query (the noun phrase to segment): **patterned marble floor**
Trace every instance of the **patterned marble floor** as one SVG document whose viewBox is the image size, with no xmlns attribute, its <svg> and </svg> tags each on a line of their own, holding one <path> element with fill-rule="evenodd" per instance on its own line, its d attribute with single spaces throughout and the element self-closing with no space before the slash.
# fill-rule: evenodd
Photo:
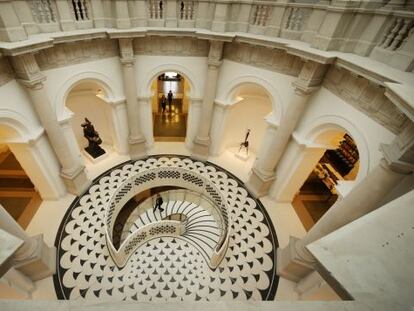
<svg viewBox="0 0 414 311">
<path fill-rule="evenodd" d="M 160 155 L 137 161 L 129 161 L 115 167 L 96 178 L 93 184 L 85 194 L 75 199 L 62 221 L 56 239 L 58 268 L 54 280 L 56 293 L 59 299 L 117 299 L 147 301 L 196 300 L 273 300 L 276 292 L 278 281 L 275 271 L 277 240 L 271 221 L 260 201 L 253 199 L 237 178 L 223 169 L 211 163 L 196 162 L 187 157 L 168 155 Z M 118 269 L 110 257 L 106 244 L 104 233 L 104 201 L 117 187 L 124 180 L 133 174 L 148 169 L 163 166 L 167 167 L 176 166 L 189 169 L 213 181 L 228 200 L 232 226 L 229 248 L 224 259 L 216 270 L 211 270 L 197 247 L 182 238 L 163 237 L 151 240 L 137 249 L 124 268 Z"/>
</svg>

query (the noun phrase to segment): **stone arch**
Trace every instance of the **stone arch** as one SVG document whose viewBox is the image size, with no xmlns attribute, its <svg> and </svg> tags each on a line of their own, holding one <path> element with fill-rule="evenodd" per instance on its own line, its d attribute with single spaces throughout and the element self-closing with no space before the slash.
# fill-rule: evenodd
<svg viewBox="0 0 414 311">
<path fill-rule="evenodd" d="M 368 143 L 364 135 L 359 129 L 355 127 L 353 123 L 342 116 L 330 115 L 326 115 L 317 118 L 310 122 L 308 124 L 302 132 L 302 136 L 308 141 L 323 145 L 324 144 L 328 144 L 328 141 L 323 141 L 327 139 L 319 140 L 322 134 L 330 131 L 333 132 L 337 131 L 345 132 L 350 135 L 357 145 L 359 156 L 360 164 L 356 181 L 358 182 L 364 178 L 368 174 L 370 167 L 370 152 Z"/>
<path fill-rule="evenodd" d="M 0 109 L 0 143 L 8 145 L 9 148 L 43 199 L 57 199 L 66 193 L 65 187 L 59 175 L 60 171 L 60 166 L 47 139 L 43 128 L 39 126 L 30 126 L 29 120 L 19 113 L 5 109 Z"/>
<path fill-rule="evenodd" d="M 73 88 L 80 83 L 88 81 L 92 81 L 96 83 L 101 86 L 104 90 L 107 98 L 110 99 L 121 97 L 122 92 L 121 94 L 120 90 L 116 90 L 114 86 L 116 84 L 109 77 L 99 72 L 93 71 L 89 71 L 78 73 L 72 76 L 63 83 L 59 89 L 55 97 L 54 104 L 55 109 L 58 120 L 62 120 L 67 118 L 70 114 L 65 106 L 66 100 L 68 95 Z"/>
<path fill-rule="evenodd" d="M 30 124 L 29 120 L 19 113 L 11 110 L 5 109 L 0 109 L 0 125 L 4 125 L 9 128 L 17 134 L 13 137 L 3 137 L 10 142 L 27 142 L 30 138 L 30 134 L 43 130 L 39 128 L 29 128 L 27 124 Z M 3 138 L 0 134 L 0 142 Z"/>
<path fill-rule="evenodd" d="M 276 124 L 280 124 L 283 114 L 283 101 L 281 96 L 278 90 L 272 85 L 264 79 L 260 77 L 253 75 L 245 75 L 236 78 L 228 83 L 216 98 L 226 103 L 230 103 L 233 95 L 236 90 L 241 86 L 248 83 L 256 85 L 264 89 L 265 93 L 269 96 L 272 106 L 271 118 Z"/>
<path fill-rule="evenodd" d="M 170 63 L 172 64 L 163 64 L 158 66 L 154 68 L 148 73 L 146 75 L 139 94 L 143 94 L 143 97 L 151 97 L 151 82 L 161 74 L 165 72 L 171 71 L 176 72 L 183 76 L 190 84 L 190 94 L 186 94 L 191 98 L 196 97 L 201 97 L 201 86 L 197 85 L 194 81 L 197 81 L 195 76 L 191 72 L 189 69 L 179 64 Z"/>
</svg>

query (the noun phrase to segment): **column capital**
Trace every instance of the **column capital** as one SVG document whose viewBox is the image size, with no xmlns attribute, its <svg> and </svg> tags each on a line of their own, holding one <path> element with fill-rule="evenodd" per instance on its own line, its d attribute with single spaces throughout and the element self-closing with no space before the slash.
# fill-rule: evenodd
<svg viewBox="0 0 414 311">
<path fill-rule="evenodd" d="M 29 89 L 33 89 L 37 90 L 43 88 L 44 86 L 44 82 L 46 79 L 45 75 L 39 74 L 37 77 L 30 80 L 22 79 L 17 79 L 18 82 L 25 87 Z"/>
<path fill-rule="evenodd" d="M 224 43 L 223 41 L 211 40 L 210 42 L 210 46 L 207 64 L 208 62 L 209 67 L 218 67 L 220 66 L 222 62 L 223 50 Z"/>
<path fill-rule="evenodd" d="M 133 39 L 131 38 L 119 38 L 118 41 L 119 41 L 120 59 L 120 60 L 122 64 L 127 66 L 131 66 L 134 64 L 135 60 L 133 48 Z"/>
<path fill-rule="evenodd" d="M 326 73 L 330 65 L 325 64 L 321 64 L 310 60 L 305 61 L 296 81 L 293 82 L 294 86 L 304 93 L 311 93 L 319 88 L 323 81 Z"/>
<path fill-rule="evenodd" d="M 13 56 L 11 59 L 11 63 L 18 80 L 21 80 L 24 85 L 31 88 L 37 84 L 47 79 L 42 73 L 38 65 L 33 53 L 27 53 L 21 55 Z"/>
<path fill-rule="evenodd" d="M 292 82 L 292 85 L 294 89 L 294 93 L 300 96 L 306 96 L 310 95 L 314 92 L 319 89 L 319 86 L 314 87 L 310 87 L 303 83 L 299 80 Z"/>
</svg>

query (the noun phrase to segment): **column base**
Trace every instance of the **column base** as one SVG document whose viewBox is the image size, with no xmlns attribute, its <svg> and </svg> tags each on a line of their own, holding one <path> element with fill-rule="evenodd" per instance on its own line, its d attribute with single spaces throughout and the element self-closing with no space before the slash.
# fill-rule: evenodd
<svg viewBox="0 0 414 311">
<path fill-rule="evenodd" d="M 30 280 L 35 281 L 43 279 L 52 275 L 56 272 L 56 248 L 47 246 L 43 240 L 43 235 L 38 235 L 31 238 L 37 240 L 37 247 L 34 253 L 30 257 L 18 262 L 13 262 L 14 268 L 22 273 L 30 279 Z"/>
<path fill-rule="evenodd" d="M 68 191 L 69 192 L 78 196 L 82 194 L 88 189 L 91 184 L 91 182 L 86 174 L 84 166 L 80 166 L 78 170 L 74 173 L 72 174 L 66 174 L 68 173 L 61 172 L 60 176 L 62 177 L 66 187 Z"/>
<path fill-rule="evenodd" d="M 141 138 L 130 138 L 128 139 L 129 147 L 129 154 L 132 160 L 137 160 L 143 158 L 147 155 L 147 152 L 145 142 L 146 142 L 144 137 L 139 137 Z"/>
<path fill-rule="evenodd" d="M 298 282 L 316 270 L 313 264 L 304 260 L 304 259 L 300 257 L 296 250 L 295 245 L 299 239 L 291 236 L 289 240 L 289 245 L 282 249 L 280 248 L 277 249 L 277 275 L 291 281 Z"/>
<path fill-rule="evenodd" d="M 196 139 L 194 140 L 191 157 L 197 160 L 204 161 L 206 161 L 209 155 L 210 139 L 209 137 L 204 138 L 196 137 Z"/>
<path fill-rule="evenodd" d="M 267 176 L 257 170 L 257 169 L 253 167 L 251 173 L 248 180 L 245 184 L 245 185 L 252 194 L 256 197 L 260 197 L 265 195 L 268 194 L 270 187 L 274 180 L 275 179 L 275 175 Z"/>
</svg>

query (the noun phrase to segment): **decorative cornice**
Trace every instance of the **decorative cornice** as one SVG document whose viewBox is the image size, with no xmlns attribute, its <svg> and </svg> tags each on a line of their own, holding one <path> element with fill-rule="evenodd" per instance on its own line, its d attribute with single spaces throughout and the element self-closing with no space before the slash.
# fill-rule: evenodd
<svg viewBox="0 0 414 311">
<path fill-rule="evenodd" d="M 400 84 L 390 83 L 385 83 L 385 96 L 409 118 L 414 123 L 414 90 L 411 88 L 409 89 Z"/>
<path fill-rule="evenodd" d="M 340 58 L 337 58 L 335 62 L 335 66 L 341 68 L 343 68 L 357 75 L 359 75 L 379 85 L 385 86 L 385 82 L 397 82 L 392 79 L 386 76 L 368 69 L 364 68 L 359 65 Z"/>
</svg>

